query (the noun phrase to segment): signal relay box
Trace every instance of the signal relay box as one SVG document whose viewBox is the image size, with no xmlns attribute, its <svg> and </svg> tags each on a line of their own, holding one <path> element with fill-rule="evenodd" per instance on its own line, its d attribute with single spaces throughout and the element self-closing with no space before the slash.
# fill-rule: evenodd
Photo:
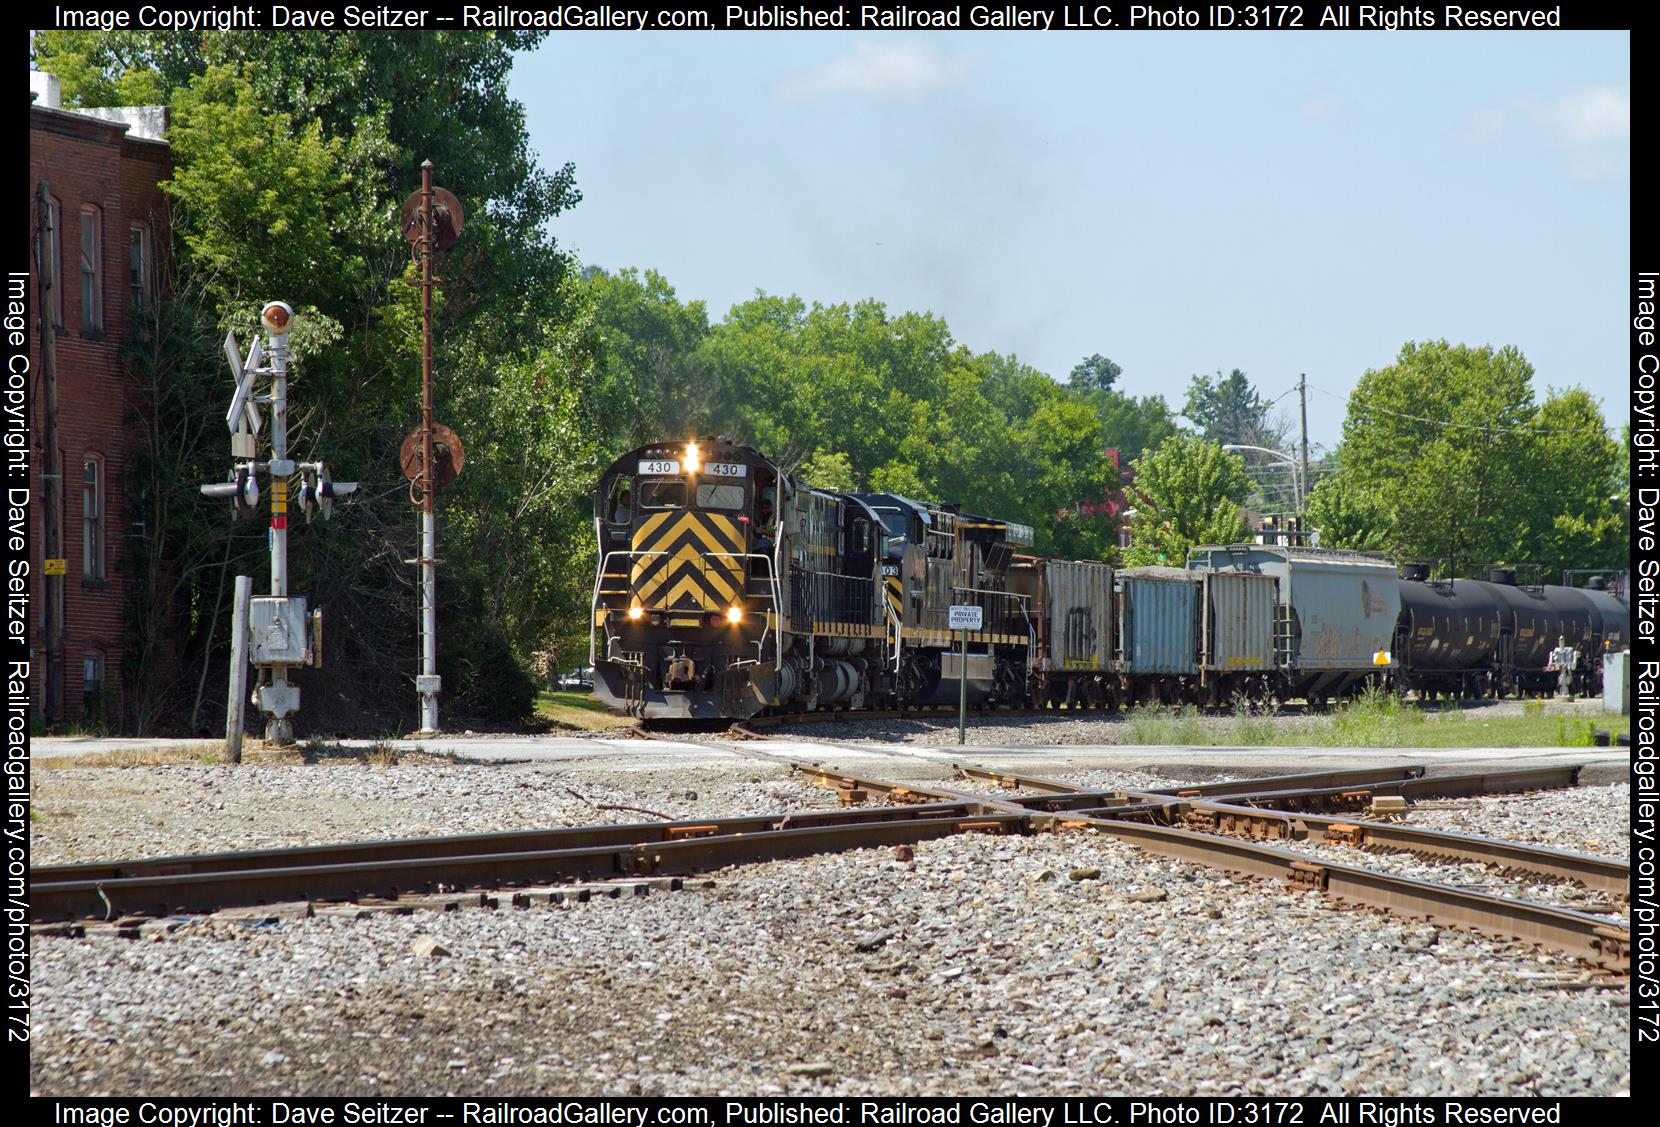
<svg viewBox="0 0 1660 1127">
<path fill-rule="evenodd" d="M 250 600 L 251 661 L 257 665 L 307 665 L 312 661 L 308 643 L 306 601 L 303 596 L 287 597 L 263 597 Z"/>
</svg>

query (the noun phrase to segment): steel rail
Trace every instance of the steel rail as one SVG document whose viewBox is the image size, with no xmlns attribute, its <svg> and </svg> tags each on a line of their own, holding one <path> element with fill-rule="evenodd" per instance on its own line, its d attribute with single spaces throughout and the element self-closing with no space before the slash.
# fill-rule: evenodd
<svg viewBox="0 0 1660 1127">
<path fill-rule="evenodd" d="M 1224 795 L 1293 787 L 1312 788 L 1339 787 L 1365 783 L 1401 781 L 1422 777 L 1426 771 L 1423 765 L 1402 766 L 1300 773 L 1169 787 L 1145 788 L 1143 793 L 1183 797 L 1191 795 Z M 950 766 L 965 778 L 993 782 L 1006 789 L 1035 791 L 1052 794 L 1083 793 L 1091 789 L 1046 778 L 1022 775 L 989 768 L 954 763 Z"/>
<path fill-rule="evenodd" d="M 1630 967 L 1630 931 L 1598 916 L 1530 902 L 1488 895 L 1433 882 L 1382 873 L 1350 865 L 1320 862 L 1279 848 L 1191 830 L 1085 816 L 1073 822 L 1128 841 L 1154 854 L 1263 879 L 1280 879 L 1292 887 L 1322 892 L 1338 899 L 1508 939 L 1537 943 L 1628 974 Z"/>
<path fill-rule="evenodd" d="M 1230 796 L 1235 802 L 1281 809 L 1342 809 L 1368 805 L 1373 796 L 1382 794 L 1410 799 L 1474 797 L 1576 787 L 1581 768 L 1576 765 L 1446 775 L 1323 788 L 1234 792 Z"/>
<path fill-rule="evenodd" d="M 1544 846 L 1406 825 L 1281 812 L 1252 807 L 1189 800 L 1183 813 L 1183 825 L 1221 833 L 1242 833 L 1259 838 L 1284 838 L 1480 863 L 1504 870 L 1517 870 L 1558 880 L 1573 881 L 1593 889 L 1628 897 L 1631 872 L 1629 863 L 1613 858 L 1556 849 Z"/>
<path fill-rule="evenodd" d="M 1185 826 L 1210 832 L 1242 834 L 1260 839 L 1308 840 L 1471 862 L 1577 883 L 1599 891 L 1629 896 L 1630 862 L 1543 846 L 1393 823 L 1338 818 L 1207 800 L 1202 794 L 1226 794 L 1232 783 L 1177 789 L 1178 804 L 1160 801 L 1175 788 L 1123 791 L 1125 802 L 1077 811 L 1112 818 L 1153 814 L 1158 821 L 1170 822 L 1180 818 Z M 1461 791 L 1471 786 L 1538 782 L 1539 772 L 1525 769 L 1517 772 L 1403 779 L 1417 793 L 1441 785 Z M 1062 781 L 1028 776 L 1013 776 L 983 768 L 953 765 L 965 777 L 1009 782 L 1048 794 L 1087 793 Z M 1328 776 L 1313 774 L 1253 780 L 1257 783 L 1280 783 L 1299 778 L 1318 785 Z M 1278 790 L 1239 797 L 1253 800 L 1304 793 L 1334 793 L 1331 789 L 1310 792 Z M 1332 782 L 1358 782 L 1363 772 L 1329 772 Z M 1550 768 L 1548 781 L 1559 781 L 1570 769 Z M 1338 788 L 1338 794 L 1355 793 Z"/>
<path fill-rule="evenodd" d="M 299 867 L 338 864 L 372 865 L 399 860 L 532 852 L 678 841 L 721 834 L 742 834 L 784 829 L 867 824 L 880 821 L 963 816 L 976 812 L 976 804 L 956 801 L 912 806 L 830 810 L 647 823 L 623 823 L 451 836 L 384 840 L 96 862 L 31 867 L 31 884 Z"/>
<path fill-rule="evenodd" d="M 294 901 L 353 901 L 370 898 L 391 900 L 408 893 L 467 888 L 498 888 L 560 880 L 590 880 L 604 877 L 689 874 L 738 864 L 897 844 L 909 844 L 964 832 L 1026 833 L 1032 821 L 1024 812 L 928 818 L 886 818 L 855 823 L 693 837 L 687 839 L 528 852 L 410 858 L 369 865 L 347 863 L 40 883 L 30 887 L 30 914 L 35 920 L 62 920 L 212 911 L 222 908 Z"/>
<path fill-rule="evenodd" d="M 1207 832 L 1124 818 L 1074 812 L 1049 824 L 1069 828 L 1091 829 L 1129 841 L 1152 853 L 1255 877 L 1281 880 L 1294 887 L 1323 892 L 1339 899 L 1506 938 L 1538 943 L 1613 969 L 1630 971 L 1630 931 L 1600 917 L 1557 907 L 1490 895 L 1338 863 L 1321 862 L 1291 851 Z M 1537 779 L 1539 772 L 1523 771 L 1453 778 L 1455 786 L 1465 786 L 1472 777 L 1491 785 L 1495 777 L 1508 774 L 1511 779 Z M 1193 801 L 1143 793 L 1127 797 L 1152 799 L 1179 810 Z M 797 768 L 826 779 L 848 778 L 822 767 L 803 765 Z M 1435 782 L 1434 778 L 1404 780 L 1385 786 Z"/>
<path fill-rule="evenodd" d="M 1503 938 L 1538 943 L 1611 969 L 1630 972 L 1630 931 L 1600 917 L 1553 906 L 1491 895 L 1339 863 L 1326 863 L 1283 849 L 1197 830 L 1079 812 L 1043 823 L 1034 820 L 1032 827 L 1091 829 L 1129 841 L 1151 853 L 1253 877 L 1281 880 L 1293 887 L 1322 892 L 1343 900 Z M 797 770 L 829 786 L 908 795 L 928 794 L 938 800 L 962 797 L 954 792 L 914 788 L 845 774 L 814 764 L 795 764 Z M 1451 778 L 1455 786 L 1467 786 L 1472 778 L 1490 786 L 1496 778 L 1537 779 L 1542 772 L 1520 771 Z M 998 808 L 1019 809 L 1018 804 L 987 800 Z M 1184 800 L 1153 796 L 1179 809 Z M 1433 778 L 1405 780 L 1390 785 L 1434 782 Z M 1065 796 L 1041 795 L 1040 802 Z"/>
</svg>

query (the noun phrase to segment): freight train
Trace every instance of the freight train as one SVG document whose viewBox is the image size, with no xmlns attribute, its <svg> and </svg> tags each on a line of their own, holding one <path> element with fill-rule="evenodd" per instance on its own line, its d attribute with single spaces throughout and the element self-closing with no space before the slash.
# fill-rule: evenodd
<svg viewBox="0 0 1660 1127">
<path fill-rule="evenodd" d="M 1559 633 L 1582 650 L 1582 688 L 1599 672 L 1601 650 L 1624 644 L 1629 621 L 1621 601 L 1604 592 L 1399 579 L 1393 564 L 1369 555 L 1297 546 L 1247 544 L 1195 549 L 1183 567 L 1118 568 L 1033 555 L 1031 527 L 901 495 L 816 489 L 745 445 L 709 438 L 648 444 L 624 454 L 601 475 L 595 500 L 598 564 L 593 593 L 592 663 L 596 695 L 611 707 L 640 718 L 747 718 L 765 711 L 898 708 L 956 703 L 961 677 L 975 706 L 1115 709 L 1142 703 L 1221 705 L 1237 699 L 1303 699 L 1316 708 L 1375 683 L 1429 695 L 1540 691 L 1555 685 L 1545 660 Z M 963 634 L 949 628 L 951 606 L 979 607 L 981 625 Z"/>
</svg>

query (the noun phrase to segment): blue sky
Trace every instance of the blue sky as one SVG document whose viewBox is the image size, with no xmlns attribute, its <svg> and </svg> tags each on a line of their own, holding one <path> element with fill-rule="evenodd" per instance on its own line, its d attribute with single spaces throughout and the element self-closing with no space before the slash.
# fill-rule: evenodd
<svg viewBox="0 0 1660 1127">
<path fill-rule="evenodd" d="M 894 311 L 932 310 L 971 348 L 1009 353 L 1061 379 L 1080 358 L 1099 351 L 1124 366 L 1123 390 L 1163 394 L 1179 409 L 1190 373 L 1242 367 L 1270 399 L 1308 373 L 1310 438 L 1329 445 L 1339 437 L 1346 394 L 1365 369 L 1386 365 L 1408 338 L 1518 345 L 1538 370 L 1536 389 L 1581 384 L 1603 399 L 1610 421 L 1625 421 L 1629 238 L 1629 36 L 1624 33 L 603 33 L 556 33 L 516 64 L 512 81 L 543 164 L 573 161 L 584 202 L 556 223 L 556 235 L 588 264 L 659 269 L 685 299 L 705 299 L 714 320 L 758 289 L 830 304 L 874 296 Z"/>
</svg>

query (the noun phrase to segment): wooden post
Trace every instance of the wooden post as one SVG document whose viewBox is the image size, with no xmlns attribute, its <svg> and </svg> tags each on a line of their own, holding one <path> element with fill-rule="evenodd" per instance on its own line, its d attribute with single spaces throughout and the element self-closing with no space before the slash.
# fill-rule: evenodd
<svg viewBox="0 0 1660 1127">
<path fill-rule="evenodd" d="M 238 575 L 235 581 L 235 596 L 233 610 L 225 746 L 230 762 L 239 764 L 241 760 L 245 710 L 248 696 L 247 685 L 249 622 L 252 582 L 252 577 Z"/>
</svg>

